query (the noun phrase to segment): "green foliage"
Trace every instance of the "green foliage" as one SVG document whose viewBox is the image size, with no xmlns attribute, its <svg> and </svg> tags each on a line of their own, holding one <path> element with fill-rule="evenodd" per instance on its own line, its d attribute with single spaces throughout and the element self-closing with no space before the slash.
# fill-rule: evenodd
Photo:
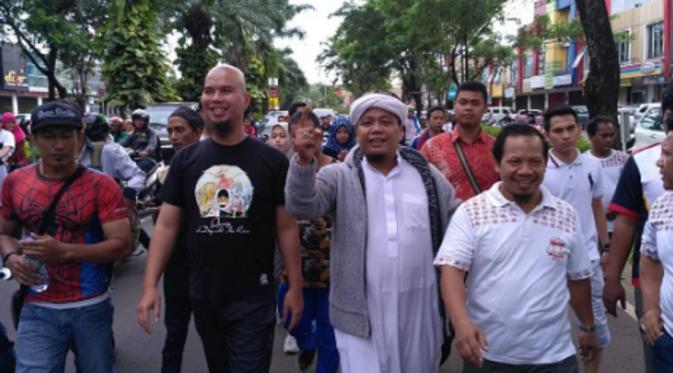
<svg viewBox="0 0 673 373">
<path fill-rule="evenodd" d="M 591 148 L 591 144 L 588 139 L 584 136 L 580 136 L 577 143 L 577 147 L 581 152 L 585 152 Z M 501 128 L 486 125 L 482 125 L 482 130 L 492 136 L 497 137 L 501 130 Z"/>
<path fill-rule="evenodd" d="M 345 87 L 356 95 L 368 91 L 388 88 L 391 76 L 397 76 L 402 80 L 404 100 L 414 99 L 419 110 L 421 87 L 424 83 L 434 97 L 444 97 L 445 91 L 452 81 L 457 82 L 478 77 L 486 66 L 493 64 L 509 65 L 511 58 L 511 48 L 499 46 L 497 41 L 498 37 L 490 28 L 490 23 L 501 11 L 503 2 L 499 0 L 368 0 L 361 4 L 349 1 L 333 15 L 343 17 L 343 21 L 335 35 L 331 37 L 319 59 L 324 68 L 336 73 Z M 467 55 L 470 68 L 467 75 L 457 72 L 458 61 Z"/>
<path fill-rule="evenodd" d="M 86 76 L 92 72 L 94 59 L 92 42 L 95 28 L 104 22 L 107 12 L 105 11 L 109 0 L 13 0 L 9 1 L 0 1 L 0 24 L 11 32 L 5 33 L 0 31 L 0 41 L 17 42 L 39 70 L 49 78 L 49 91 L 50 99 L 55 99 L 55 90 L 63 98 L 68 93 L 57 77 L 56 61 L 60 60 L 66 68 L 71 68 L 80 74 L 77 78 L 86 80 Z"/>
<path fill-rule="evenodd" d="M 167 64 L 160 48 L 160 36 L 156 21 L 154 1 L 150 0 L 113 0 L 113 4 L 110 10 L 111 16 L 103 28 L 97 43 L 98 49 L 103 57 L 103 76 L 106 82 L 106 99 L 112 107 L 125 107 L 132 108 L 143 107 L 152 102 L 173 100 L 177 99 L 177 95 L 167 83 L 167 76 L 170 72 L 170 68 Z"/>
<path fill-rule="evenodd" d="M 567 42 L 584 37 L 583 29 L 579 17 L 574 17 L 568 22 L 560 22 L 552 23 L 549 15 L 544 15 L 536 16 L 533 23 L 529 26 L 520 28 L 515 43 L 516 46 L 525 50 L 527 49 L 540 50 L 546 41 Z"/>
</svg>

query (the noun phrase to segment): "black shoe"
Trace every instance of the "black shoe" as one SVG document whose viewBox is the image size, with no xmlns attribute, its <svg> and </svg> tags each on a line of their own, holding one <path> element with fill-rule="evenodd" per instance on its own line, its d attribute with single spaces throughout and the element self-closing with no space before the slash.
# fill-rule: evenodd
<svg viewBox="0 0 673 373">
<path fill-rule="evenodd" d="M 307 350 L 305 351 L 300 351 L 297 357 L 297 365 L 300 371 L 304 372 L 305 371 L 310 367 L 314 359 L 316 352 L 315 350 Z"/>
</svg>

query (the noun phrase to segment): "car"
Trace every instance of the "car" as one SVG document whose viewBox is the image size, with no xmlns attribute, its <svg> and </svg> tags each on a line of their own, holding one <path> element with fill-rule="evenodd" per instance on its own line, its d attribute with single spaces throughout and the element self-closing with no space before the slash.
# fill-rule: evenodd
<svg viewBox="0 0 673 373">
<path fill-rule="evenodd" d="M 634 134 L 635 141 L 632 149 L 638 149 L 651 144 L 662 141 L 666 135 L 663 126 L 661 108 L 660 104 L 652 104 L 638 122 L 635 129 Z"/>
<path fill-rule="evenodd" d="M 541 110 L 537 109 L 521 109 L 515 114 L 514 121 L 518 123 L 529 124 L 538 126 L 543 128 L 544 123 L 543 114 Z"/>
<path fill-rule="evenodd" d="M 288 122 L 289 111 L 271 111 L 266 114 L 264 118 L 258 125 L 257 129 L 257 133 L 260 138 L 270 138 L 270 133 L 273 126 L 279 122 Z"/>
<path fill-rule="evenodd" d="M 159 137 L 161 148 L 162 159 L 169 161 L 174 152 L 173 148 L 168 136 L 167 129 L 167 124 L 168 118 L 174 111 L 180 107 L 189 107 L 195 110 L 198 110 L 198 103 L 194 102 L 165 102 L 163 103 L 157 103 L 149 105 L 144 109 L 150 116 L 150 120 L 149 127 L 156 132 Z"/>
<path fill-rule="evenodd" d="M 325 116 L 330 115 L 331 115 L 333 119 L 335 117 L 337 113 L 332 109 L 328 108 L 316 108 L 311 111 L 319 118 L 321 118 Z"/>
<path fill-rule="evenodd" d="M 578 120 L 582 126 L 582 128 L 585 128 L 588 123 L 590 119 L 590 114 L 588 109 L 587 106 L 583 105 L 577 105 L 571 107 L 575 110 Z"/>
<path fill-rule="evenodd" d="M 490 107 L 488 110 L 492 115 L 496 123 L 501 123 L 504 119 L 505 121 L 508 119 L 513 120 L 514 112 L 513 108 L 508 107 L 504 107 L 500 106 L 501 107 Z"/>
</svg>

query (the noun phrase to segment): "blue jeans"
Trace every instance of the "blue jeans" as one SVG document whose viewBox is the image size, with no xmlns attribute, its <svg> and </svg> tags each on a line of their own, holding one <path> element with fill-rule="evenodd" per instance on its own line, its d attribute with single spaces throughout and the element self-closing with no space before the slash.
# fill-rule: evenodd
<svg viewBox="0 0 673 373">
<path fill-rule="evenodd" d="M 115 359 L 112 329 L 113 307 L 109 298 L 104 301 L 90 306 L 63 310 L 56 310 L 28 303 L 24 305 L 21 312 L 16 344 L 17 363 L 16 368 L 16 373 L 64 373 L 66 356 L 69 350 L 78 351 L 77 358 L 77 364 L 83 373 L 103 373 L 114 372 Z"/>
<path fill-rule="evenodd" d="M 673 373 L 673 339 L 669 333 L 665 331 L 655 342 L 654 346 L 652 347 L 654 352 L 654 364 L 656 368 L 656 373 Z"/>
<path fill-rule="evenodd" d="M 339 365 L 339 357 L 334 334 L 334 330 L 329 319 L 329 288 L 303 288 L 304 304 L 304 309 L 302 317 L 294 330 L 290 332 L 296 339 L 300 350 L 305 351 L 313 351 L 317 350 L 317 358 L 316 373 L 335 373 Z M 278 302 L 279 312 L 282 316 L 283 303 L 285 295 L 287 291 L 287 283 L 280 283 L 278 291 Z"/>
</svg>

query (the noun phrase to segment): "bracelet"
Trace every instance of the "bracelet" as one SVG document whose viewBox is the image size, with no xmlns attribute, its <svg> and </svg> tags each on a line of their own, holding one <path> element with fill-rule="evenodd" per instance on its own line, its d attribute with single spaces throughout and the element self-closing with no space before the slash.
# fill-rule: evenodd
<svg viewBox="0 0 673 373">
<path fill-rule="evenodd" d="M 2 257 L 3 265 L 4 266 L 6 266 L 7 260 L 8 260 L 10 256 L 14 255 L 18 255 L 17 254 L 16 252 L 11 252 L 6 254 Z"/>
<path fill-rule="evenodd" d="M 578 323 L 578 327 L 580 331 L 591 333 L 596 331 L 596 325 L 594 324 L 588 324 Z"/>
</svg>

